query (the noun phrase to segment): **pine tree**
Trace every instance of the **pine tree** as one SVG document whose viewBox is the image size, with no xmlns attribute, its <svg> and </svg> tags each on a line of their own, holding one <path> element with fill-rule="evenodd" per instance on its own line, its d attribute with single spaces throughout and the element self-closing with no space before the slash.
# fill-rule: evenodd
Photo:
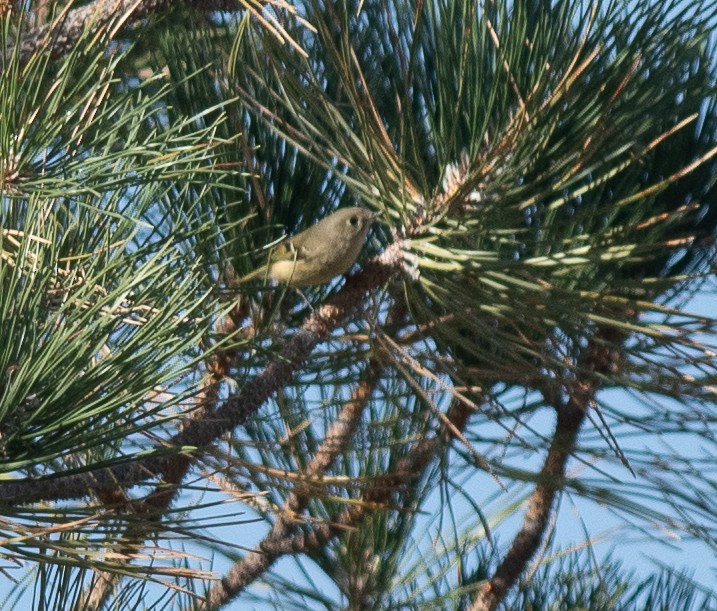
<svg viewBox="0 0 717 611">
<path fill-rule="evenodd" d="M 302 2 L 96 2 L 0 4 L 0 483 L 3 571 L 12 584 L 6 608 L 31 602 L 34 608 L 219 608 L 236 604 L 285 609 L 705 608 L 717 605 L 716 594 L 677 569 L 637 577 L 617 559 L 596 560 L 590 545 L 602 526 L 585 520 L 585 552 L 560 548 L 561 500 L 604 507 L 621 525 L 620 535 L 715 544 L 716 317 L 693 313 L 693 298 L 713 295 L 717 121 L 713 32 L 717 3 L 695 0 L 644 3 L 604 0 Z M 358 205 L 382 213 L 350 275 L 299 291 L 259 279 L 237 286 L 235 280 L 257 268 L 280 238 L 307 228 L 339 207 Z"/>
</svg>

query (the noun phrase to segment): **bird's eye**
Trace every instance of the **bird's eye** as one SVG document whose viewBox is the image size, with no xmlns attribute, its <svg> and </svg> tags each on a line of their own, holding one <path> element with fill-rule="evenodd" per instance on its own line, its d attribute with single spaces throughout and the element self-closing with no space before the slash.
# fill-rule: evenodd
<svg viewBox="0 0 717 611">
<path fill-rule="evenodd" d="M 358 224 L 359 220 L 358 216 L 352 216 L 349 221 L 352 226 L 356 226 Z"/>
</svg>

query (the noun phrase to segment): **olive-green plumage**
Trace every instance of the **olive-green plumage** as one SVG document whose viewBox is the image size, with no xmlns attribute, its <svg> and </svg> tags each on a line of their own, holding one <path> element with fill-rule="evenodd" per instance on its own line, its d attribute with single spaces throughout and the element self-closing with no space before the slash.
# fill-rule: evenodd
<svg viewBox="0 0 717 611">
<path fill-rule="evenodd" d="M 237 283 L 243 283 L 261 277 L 267 277 L 277 282 L 297 287 L 322 284 L 347 271 L 356 260 L 362 248 L 369 229 L 378 213 L 357 207 L 351 207 L 338 210 L 311 227 L 279 243 L 270 253 L 268 263 L 240 279 Z"/>
</svg>

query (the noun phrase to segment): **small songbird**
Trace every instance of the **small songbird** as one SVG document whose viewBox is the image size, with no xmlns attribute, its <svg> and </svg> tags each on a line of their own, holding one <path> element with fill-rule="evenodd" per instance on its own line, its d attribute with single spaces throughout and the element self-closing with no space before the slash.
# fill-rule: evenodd
<svg viewBox="0 0 717 611">
<path fill-rule="evenodd" d="M 236 282 L 240 284 L 258 278 L 267 277 L 274 281 L 294 287 L 299 287 L 322 284 L 347 271 L 357 259 L 371 225 L 379 214 L 360 207 L 351 207 L 339 209 L 316 224 L 294 236 L 286 238 L 270 251 L 268 262 Z"/>
</svg>

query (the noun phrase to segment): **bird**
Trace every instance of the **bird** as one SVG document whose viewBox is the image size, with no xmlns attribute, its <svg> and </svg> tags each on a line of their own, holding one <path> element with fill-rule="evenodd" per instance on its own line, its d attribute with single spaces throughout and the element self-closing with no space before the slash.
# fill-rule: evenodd
<svg viewBox="0 0 717 611">
<path fill-rule="evenodd" d="M 236 281 L 238 285 L 259 278 L 267 277 L 273 281 L 293 287 L 302 287 L 323 284 L 349 270 L 358 257 L 365 241 L 369 229 L 380 213 L 359 207 L 349 207 L 338 210 L 307 229 L 293 236 L 287 237 L 271 250 L 267 263 Z"/>
</svg>

